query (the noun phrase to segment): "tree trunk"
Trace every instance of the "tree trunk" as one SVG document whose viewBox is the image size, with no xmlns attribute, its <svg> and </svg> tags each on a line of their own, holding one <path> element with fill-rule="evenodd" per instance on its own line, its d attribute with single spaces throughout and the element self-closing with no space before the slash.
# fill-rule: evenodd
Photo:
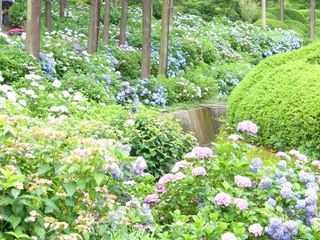
<svg viewBox="0 0 320 240">
<path fill-rule="evenodd" d="M 315 23 L 316 13 L 315 15 L 316 2 L 315 0 L 311 0 L 310 13 L 310 38 L 313 39 L 315 38 Z"/>
<path fill-rule="evenodd" d="M 37 59 L 39 59 L 40 45 L 40 27 L 41 7 L 41 0 L 28 0 L 27 3 L 27 21 L 26 42 L 26 51 L 30 53 Z"/>
<path fill-rule="evenodd" d="M 173 27 L 173 6 L 174 0 L 170 0 L 170 8 L 169 12 L 170 10 L 169 16 L 170 14 L 170 22 L 169 22 L 171 27 L 172 25 Z"/>
<path fill-rule="evenodd" d="M 266 28 L 266 9 L 267 5 L 266 7 L 267 3 L 266 5 L 266 0 L 262 0 L 262 27 L 265 28 Z"/>
<path fill-rule="evenodd" d="M 88 49 L 88 53 L 91 54 L 96 53 L 98 48 L 98 41 L 100 21 L 100 6 L 101 0 L 91 0 L 91 4 L 90 21 L 89 30 Z"/>
<path fill-rule="evenodd" d="M 0 12 L 1 10 L 0 19 L 0 31 L 4 30 L 3 29 L 2 20 L 3 22 L 2 15 L 2 0 L 0 0 Z"/>
<path fill-rule="evenodd" d="M 118 0 L 113 0 L 113 5 L 115 10 L 118 6 Z"/>
<path fill-rule="evenodd" d="M 52 30 L 52 17 L 51 8 L 52 10 L 51 0 L 45 0 L 45 25 L 48 30 L 48 32 L 51 32 Z"/>
<path fill-rule="evenodd" d="M 151 17 L 152 9 L 152 0 L 144 0 L 143 3 L 143 25 L 142 30 L 143 34 L 142 39 L 142 50 L 141 71 L 141 79 L 150 79 L 151 73 L 151 23 L 152 15 Z"/>
<path fill-rule="evenodd" d="M 122 6 L 121 21 L 120 34 L 119 41 L 119 45 L 123 45 L 125 44 L 126 36 L 126 28 L 128 12 L 128 0 L 122 0 Z"/>
<path fill-rule="evenodd" d="M 103 40 L 106 46 L 107 45 L 108 45 L 110 26 L 110 0 L 105 0 L 105 4 L 104 21 L 103 36 Z"/>
<path fill-rule="evenodd" d="M 159 71 L 159 75 L 160 74 L 167 76 L 167 69 L 168 55 L 169 35 L 169 17 L 170 0 L 163 0 L 162 9 L 161 29 L 160 49 Z"/>
<path fill-rule="evenodd" d="M 282 21 L 283 23 L 284 19 L 284 0 L 280 0 L 280 21 Z"/>
<path fill-rule="evenodd" d="M 59 14 L 60 19 L 64 19 L 65 15 L 65 0 L 59 0 L 60 11 Z"/>
</svg>

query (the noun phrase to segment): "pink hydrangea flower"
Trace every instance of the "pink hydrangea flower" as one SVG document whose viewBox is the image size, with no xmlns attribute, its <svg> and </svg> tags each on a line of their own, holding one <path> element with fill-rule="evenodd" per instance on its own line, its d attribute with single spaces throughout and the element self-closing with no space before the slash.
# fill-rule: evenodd
<svg viewBox="0 0 320 240">
<path fill-rule="evenodd" d="M 313 165 L 319 168 L 320 170 L 320 161 L 318 160 L 314 160 L 313 162 L 312 160 L 312 165 Z"/>
<path fill-rule="evenodd" d="M 174 178 L 175 178 L 173 174 L 167 174 L 163 175 L 160 179 L 159 178 L 158 185 L 163 185 L 169 182 L 174 180 Z"/>
<path fill-rule="evenodd" d="M 213 153 L 212 149 L 211 149 L 207 147 L 196 147 L 191 151 L 195 153 L 196 157 L 201 158 L 205 158 L 212 157 Z"/>
<path fill-rule="evenodd" d="M 276 153 L 276 156 L 282 158 L 286 158 L 287 160 L 291 160 L 291 157 L 287 154 L 284 152 L 280 151 Z"/>
<path fill-rule="evenodd" d="M 150 204 L 150 205 L 154 205 L 160 202 L 159 196 L 156 194 L 149 194 L 151 195 L 147 195 L 144 200 L 144 202 Z"/>
<path fill-rule="evenodd" d="M 182 180 L 185 176 L 182 172 L 179 172 L 175 174 L 174 177 L 174 181 Z"/>
<path fill-rule="evenodd" d="M 257 134 L 258 130 L 258 126 L 251 121 L 250 121 L 246 120 L 248 121 L 243 121 L 239 123 L 238 122 L 237 131 L 242 132 L 244 132 L 250 135 L 254 135 Z"/>
<path fill-rule="evenodd" d="M 240 187 L 251 187 L 252 185 L 251 181 L 248 177 L 240 176 L 242 175 L 238 175 L 234 177 L 235 183 Z"/>
<path fill-rule="evenodd" d="M 194 152 L 191 151 L 191 152 L 185 154 L 184 158 L 188 159 L 189 158 L 196 158 L 197 157 Z"/>
<path fill-rule="evenodd" d="M 236 240 L 236 236 L 232 233 L 228 232 L 226 233 L 225 233 L 221 236 L 221 240 Z"/>
<path fill-rule="evenodd" d="M 263 231 L 263 227 L 260 224 L 256 223 L 257 224 L 253 224 L 249 226 L 249 232 L 255 236 L 255 237 L 262 236 Z"/>
<path fill-rule="evenodd" d="M 185 160 L 181 160 L 181 161 L 176 162 L 174 166 L 171 170 L 171 172 L 177 172 L 181 169 L 187 168 L 190 163 Z"/>
<path fill-rule="evenodd" d="M 239 210 L 244 210 L 248 209 L 248 202 L 245 200 L 240 198 L 236 198 L 234 201 L 234 203 L 237 207 Z"/>
<path fill-rule="evenodd" d="M 214 203 L 220 205 L 229 206 L 231 202 L 231 197 L 226 193 L 223 192 L 219 193 L 215 196 L 214 201 Z"/>
<path fill-rule="evenodd" d="M 200 167 L 197 167 L 192 170 L 192 174 L 193 176 L 197 176 L 201 175 L 204 176 L 206 175 L 206 171 L 205 168 L 198 166 Z"/>
</svg>

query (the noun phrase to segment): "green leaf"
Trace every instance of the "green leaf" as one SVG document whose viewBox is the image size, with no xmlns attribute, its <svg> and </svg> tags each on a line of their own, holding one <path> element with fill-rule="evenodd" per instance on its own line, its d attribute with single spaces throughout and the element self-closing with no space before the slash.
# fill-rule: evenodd
<svg viewBox="0 0 320 240">
<path fill-rule="evenodd" d="M 276 205 L 276 210 L 281 213 L 283 212 L 283 208 L 278 205 L 277 207 Z"/>
<path fill-rule="evenodd" d="M 15 200 L 17 198 L 20 193 L 20 190 L 16 189 L 12 189 L 11 192 L 11 193 Z"/>
<path fill-rule="evenodd" d="M 68 182 L 70 183 L 66 183 L 64 186 L 66 190 L 67 193 L 70 197 L 73 196 L 73 195 L 77 189 L 77 184 L 74 182 Z"/>
<path fill-rule="evenodd" d="M 55 203 L 51 200 L 47 198 L 43 198 L 42 200 L 46 203 L 48 207 L 52 208 L 54 210 L 59 211 L 59 210 Z"/>
<path fill-rule="evenodd" d="M 97 171 L 95 172 L 94 173 L 94 179 L 98 186 L 104 179 L 105 177 L 105 174 L 101 173 L 103 172 Z"/>
<path fill-rule="evenodd" d="M 225 180 L 222 184 L 226 191 L 227 189 L 227 192 L 230 187 L 230 184 L 226 181 Z"/>
<path fill-rule="evenodd" d="M 78 181 L 77 182 L 77 186 L 81 191 L 85 189 L 86 185 L 86 179 L 82 179 Z"/>
<path fill-rule="evenodd" d="M 47 172 L 52 169 L 52 166 L 51 166 L 47 164 L 43 165 L 38 169 L 37 174 L 43 174 Z"/>
<path fill-rule="evenodd" d="M 44 228 L 38 225 L 35 225 L 34 230 L 37 236 L 41 239 L 45 239 L 45 232 Z"/>
<path fill-rule="evenodd" d="M 0 206 L 4 205 L 8 205 L 11 204 L 15 202 L 13 199 L 7 198 L 2 198 L 4 199 L 0 199 Z"/>
<path fill-rule="evenodd" d="M 13 216 L 8 217 L 10 218 L 8 219 L 11 224 L 14 230 L 16 228 L 21 221 L 21 217 L 12 215 Z"/>
</svg>

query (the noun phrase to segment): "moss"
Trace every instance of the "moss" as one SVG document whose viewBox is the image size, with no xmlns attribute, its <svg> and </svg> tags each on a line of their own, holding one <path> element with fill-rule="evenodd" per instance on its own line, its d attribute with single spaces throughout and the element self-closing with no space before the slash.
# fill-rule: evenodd
<svg viewBox="0 0 320 240">
<path fill-rule="evenodd" d="M 316 42 L 299 50 L 270 57 L 263 61 L 254 69 L 247 76 L 234 90 L 228 100 L 227 117 L 227 121 L 231 128 L 235 129 L 238 122 L 245 120 L 250 120 L 259 125 L 259 133 L 255 140 L 256 142 L 265 146 L 280 150 L 300 149 L 305 151 L 315 157 L 320 157 L 320 84 L 319 80 L 320 70 L 320 43 Z"/>
</svg>

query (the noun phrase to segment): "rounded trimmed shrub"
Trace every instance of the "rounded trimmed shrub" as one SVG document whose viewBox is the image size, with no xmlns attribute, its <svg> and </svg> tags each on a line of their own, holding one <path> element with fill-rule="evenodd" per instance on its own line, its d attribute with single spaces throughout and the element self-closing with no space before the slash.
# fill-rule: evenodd
<svg viewBox="0 0 320 240">
<path fill-rule="evenodd" d="M 284 21 L 290 29 L 291 29 L 300 34 L 301 34 L 302 37 L 308 37 L 309 33 L 309 28 L 304 24 L 298 21 L 292 20 L 284 20 Z"/>
<path fill-rule="evenodd" d="M 228 100 L 227 117 L 227 121 L 231 128 L 235 129 L 236 125 L 243 120 L 250 120 L 256 123 L 259 127 L 259 135 L 253 140 L 257 143 L 276 149 L 289 149 L 297 148 L 314 157 L 320 157 L 320 84 L 319 80 L 320 68 L 320 50 L 319 52 L 320 43 L 314 43 L 297 51 L 281 54 L 268 58 L 262 62 L 253 70 L 246 77 L 233 91 Z"/>
<path fill-rule="evenodd" d="M 271 19 L 267 19 L 266 23 L 268 27 L 272 29 L 281 28 L 281 29 L 288 30 L 289 28 L 285 23 L 278 20 Z M 254 24 L 258 26 L 261 26 L 262 24 L 262 20 L 260 19 L 258 20 L 254 23 Z"/>
</svg>

